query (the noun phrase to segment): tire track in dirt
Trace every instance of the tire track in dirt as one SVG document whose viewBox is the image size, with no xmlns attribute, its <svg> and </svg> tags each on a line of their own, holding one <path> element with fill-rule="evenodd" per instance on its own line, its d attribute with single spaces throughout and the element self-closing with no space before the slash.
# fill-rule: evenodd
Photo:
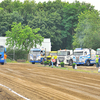
<svg viewBox="0 0 100 100">
<path fill-rule="evenodd" d="M 79 95 L 81 95 L 77 97 L 82 97 L 82 99 L 89 98 L 83 95 L 78 94 L 80 93 L 76 93 L 72 92 L 76 90 L 73 90 L 76 88 L 72 87 L 76 85 L 77 87 L 81 87 L 77 89 L 80 90 L 82 87 L 86 92 L 86 87 L 89 88 L 89 86 L 91 91 L 91 87 L 92 89 L 94 85 L 95 87 L 94 86 L 95 90 L 97 86 L 97 88 L 100 88 L 100 87 L 98 87 L 99 80 L 98 82 L 98 80 L 93 78 L 93 80 L 92 79 L 91 77 L 87 78 L 89 77 L 86 77 L 86 75 L 84 75 L 83 79 L 81 75 L 80 77 L 81 74 L 80 73 L 74 74 L 72 72 L 70 76 L 67 72 L 66 75 L 67 76 L 60 75 L 59 72 L 60 71 L 62 70 L 57 70 L 55 71 L 59 73 L 55 74 L 53 73 L 55 70 L 56 69 L 49 70 L 51 69 L 44 68 L 39 69 L 39 68 L 34 67 L 34 71 L 36 72 L 33 72 L 30 70 L 31 71 L 27 70 L 29 71 L 25 70 L 30 67 L 29 66 L 25 67 L 25 69 L 24 69 L 21 67 L 23 70 L 18 69 L 20 70 L 20 76 L 18 75 L 18 77 L 22 79 L 22 81 L 23 79 L 24 81 L 26 76 L 26 80 L 33 82 L 34 83 L 38 83 L 44 85 L 42 86 L 47 86 L 56 90 L 61 91 L 66 93 L 67 92 L 72 95 L 72 94 L 77 95 L 75 94 Z M 11 73 L 11 75 L 17 78 L 17 76 L 17 75 L 14 75 L 14 73 Z M 47 74 L 47 70 L 50 74 L 50 75 Z M 84 87 L 84 82 L 87 85 L 85 86 Z M 9 69 L 8 74 L 11 72 Z M 95 80 L 97 82 L 92 81 Z M 68 86 L 67 88 L 66 90 L 66 86 Z M 96 99 L 98 98 L 94 98 L 94 100 Z M 91 94 L 86 93 L 89 95 Z M 66 72 L 64 71 L 63 71 L 64 73 Z M 46 80 L 46 82 L 43 81 Z M 92 84 L 89 83 L 92 82 Z M 30 72 L 29 74 L 27 73 Z M 58 75 L 60 76 L 55 76 Z M 45 69 L 45 71 L 43 70 Z M 50 73 L 51 71 L 52 73 Z M 88 80 L 89 78 L 89 82 Z M 93 100 L 93 98 L 91 99 Z M 6 73 L 7 75 L 7 72 Z M 43 74 L 44 73 L 46 74 Z M 94 84 L 95 82 L 95 85 Z"/>
<path fill-rule="evenodd" d="M 0 100 L 19 100 L 18 98 L 16 99 L 17 96 L 13 96 L 10 94 L 6 92 L 6 90 L 4 88 L 0 88 Z M 1 86 L 0 86 L 1 87 Z M 20 99 L 21 100 L 21 99 Z"/>
<path fill-rule="evenodd" d="M 64 77 L 58 77 L 54 75 L 50 75 L 50 77 L 48 76 L 50 78 L 50 77 L 54 77 L 58 81 L 59 79 L 62 79 L 63 82 L 66 81 Z M 36 75 L 39 76 L 40 75 L 40 77 L 44 77 L 46 75 L 38 73 L 35 72 L 35 74 L 37 74 L 35 75 L 36 76 Z M 67 82 L 68 80 L 71 80 L 72 82 L 76 82 L 76 83 L 73 84 L 77 84 L 77 81 L 72 79 L 69 79 L 67 78 Z M 89 83 L 88 85 L 92 84 L 93 85 L 96 86 L 96 84 Z M 80 81 L 80 84 L 82 81 Z M 84 85 L 83 83 L 82 85 Z M 32 73 L 31 76 L 32 76 Z M 91 86 L 88 86 L 91 87 Z M 47 75 L 46 76 L 47 77 Z M 58 79 L 58 78 L 60 78 Z M 97 85 L 97 86 L 99 86 Z M 24 71 L 25 72 L 25 71 Z M 57 78 L 57 79 L 56 78 Z M 95 88 L 96 88 L 96 87 Z"/>
<path fill-rule="evenodd" d="M 67 86 L 67 89 L 68 89 L 68 87 L 70 87 L 69 89 L 76 91 L 75 89 L 76 89 L 77 86 L 78 90 L 81 90 L 81 91 L 79 91 L 79 93 L 82 93 L 82 90 L 84 90 L 85 92 L 83 92 L 84 95 L 88 94 L 91 95 L 92 97 L 95 97 L 95 98 L 100 98 L 100 96 L 98 96 L 100 92 L 99 90 L 100 90 L 100 88 L 96 88 L 97 87 L 89 86 L 89 85 L 84 86 L 84 84 L 80 84 L 80 83 L 73 83 L 73 82 L 68 82 L 68 80 L 67 81 L 65 80 L 63 81 L 63 80 L 60 80 L 53 77 L 53 78 L 51 78 L 50 77 L 49 78 L 47 77 L 48 80 L 50 78 L 50 79 L 53 79 L 53 83 L 52 83 L 52 81 L 50 80 L 50 82 L 41 82 L 42 85 L 43 83 L 51 85 L 50 84 L 53 84 L 54 85 L 56 83 L 56 80 L 58 82 L 58 80 L 61 81 L 61 83 L 63 82 L 64 83 L 66 81 L 66 83 L 65 84 L 67 83 L 72 83 L 72 84 L 68 84 L 66 86 L 62 84 L 59 84 L 59 86 L 63 86 L 64 87 L 65 86 L 66 89 L 66 86 Z M 44 77 L 45 78 L 42 74 L 41 77 Z M 90 91 L 90 88 L 91 90 L 94 90 L 94 91 Z M 74 85 L 77 84 L 78 86 Z M 84 88 L 86 88 L 85 91 Z M 86 94 L 85 92 L 87 92 Z M 89 94 L 88 92 L 90 92 Z M 54 81 L 55 80 L 55 82 Z M 49 84 L 49 83 L 51 83 Z M 89 88 L 89 87 L 91 87 Z M 94 92 L 94 91 L 96 91 Z M 74 93 L 74 94 L 76 94 Z M 37 76 L 38 76 L 38 75 Z M 45 80 L 45 79 L 44 80 Z M 81 86 L 81 87 L 80 86 Z M 87 88 L 88 87 L 88 88 Z M 74 89 L 75 88 L 75 89 Z M 91 88 L 92 88 L 92 89 Z M 98 91 L 97 90 L 98 90 Z M 91 94 L 90 94 L 91 93 Z M 96 96 L 95 96 L 96 95 Z"/>
<path fill-rule="evenodd" d="M 38 94 L 38 95 L 42 95 L 43 97 L 42 98 L 45 98 L 43 100 L 46 99 L 46 100 L 51 100 L 51 97 L 56 99 L 55 100 L 66 100 L 66 98 L 70 97 L 70 100 L 75 100 L 76 99 L 76 100 L 80 100 L 78 98 L 72 96 L 70 97 L 70 95 L 68 95 L 66 97 L 65 96 L 64 97 L 63 96 L 60 96 L 61 92 L 59 93 L 54 90 L 52 92 L 56 92 L 57 94 L 51 93 L 49 91 L 48 92 L 44 90 L 42 90 L 42 89 L 38 90 L 38 88 L 34 88 L 32 87 L 32 89 L 29 88 L 29 87 L 26 86 L 23 88 L 27 90 L 30 90 L 31 92 L 33 91 L 33 92 L 35 92 L 36 95 Z M 19 88 L 23 86 L 20 86 L 21 84 L 19 84 L 17 83 L 17 86 Z M 11 80 L 10 83 L 12 85 L 14 84 L 14 81 L 12 82 Z M 9 84 L 9 81 L 6 78 L 7 82 Z M 37 91 L 37 94 L 36 94 L 36 91 Z M 52 89 L 50 90 L 51 91 Z M 3 79 L 4 80 L 4 79 Z M 24 84 L 25 85 L 25 84 Z M 14 87 L 14 86 L 13 86 Z M 27 87 L 27 88 L 26 87 Z M 34 90 L 34 91 L 33 91 Z M 33 100 L 33 99 L 32 100 Z"/>
</svg>

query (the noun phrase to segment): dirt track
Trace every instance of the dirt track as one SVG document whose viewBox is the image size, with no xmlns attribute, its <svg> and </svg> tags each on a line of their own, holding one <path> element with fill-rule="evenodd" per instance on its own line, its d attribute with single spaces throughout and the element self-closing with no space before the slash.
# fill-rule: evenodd
<svg viewBox="0 0 100 100">
<path fill-rule="evenodd" d="M 18 64 L 11 63 L 13 64 L 7 63 L 9 64 L 1 65 L 0 66 L 0 84 L 4 85 L 10 88 L 11 90 L 9 90 L 6 88 L 2 86 L 0 86 L 0 100 L 26 100 L 18 96 L 10 91 L 12 90 L 18 93 L 24 97 L 25 97 L 31 100 L 100 100 L 100 74 L 89 73 L 72 71 L 65 70 L 48 67 L 41 66 L 40 64 L 20 64 L 16 63 Z"/>
</svg>

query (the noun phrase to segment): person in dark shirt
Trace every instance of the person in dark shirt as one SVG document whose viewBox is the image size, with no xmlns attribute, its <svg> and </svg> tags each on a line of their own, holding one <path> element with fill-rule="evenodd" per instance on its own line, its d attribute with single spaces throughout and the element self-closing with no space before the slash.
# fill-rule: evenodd
<svg viewBox="0 0 100 100">
<path fill-rule="evenodd" d="M 99 68 L 100 66 L 100 55 L 99 57 Z"/>
</svg>

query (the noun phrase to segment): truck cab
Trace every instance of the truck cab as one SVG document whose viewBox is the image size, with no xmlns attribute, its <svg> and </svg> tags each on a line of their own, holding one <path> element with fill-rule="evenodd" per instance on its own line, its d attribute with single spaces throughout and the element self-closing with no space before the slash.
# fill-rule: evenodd
<svg viewBox="0 0 100 100">
<path fill-rule="evenodd" d="M 74 50 L 73 61 L 73 62 L 77 64 L 78 65 L 87 65 L 88 66 L 96 64 L 95 63 L 96 51 L 92 49 L 85 48 L 81 49 L 83 48 L 77 48 Z"/>
<path fill-rule="evenodd" d="M 4 53 L 6 53 L 6 48 L 4 46 L 0 46 L 0 62 L 3 66 L 4 62 Z"/>
<path fill-rule="evenodd" d="M 32 64 L 39 63 L 44 63 L 45 50 L 44 50 L 37 48 L 32 48 L 29 53 L 29 59 Z"/>
<path fill-rule="evenodd" d="M 73 61 L 72 59 L 73 57 L 73 50 L 69 50 L 63 49 L 65 50 L 58 50 L 57 59 L 57 63 L 60 64 L 62 62 L 64 62 L 64 64 L 72 65 Z"/>
</svg>

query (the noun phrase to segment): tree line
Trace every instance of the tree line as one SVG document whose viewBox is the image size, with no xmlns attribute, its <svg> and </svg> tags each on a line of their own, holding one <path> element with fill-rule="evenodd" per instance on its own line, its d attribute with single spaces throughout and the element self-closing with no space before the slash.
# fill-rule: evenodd
<svg viewBox="0 0 100 100">
<path fill-rule="evenodd" d="M 18 0 L 13 1 L 11 0 L 5 0 L 0 3 L 0 36 L 6 36 L 6 32 L 8 37 L 10 33 L 11 32 L 7 32 L 8 30 L 11 31 L 12 29 L 13 22 L 19 23 L 24 27 L 29 27 L 35 31 L 34 29 L 40 29 L 36 32 L 34 32 L 36 36 L 36 33 L 39 37 L 39 35 L 45 38 L 50 38 L 51 40 L 52 50 L 65 49 L 72 49 L 76 47 L 91 47 L 95 49 L 99 45 L 95 43 L 98 42 L 100 41 L 99 36 L 99 24 L 100 22 L 99 11 L 95 10 L 93 6 L 91 4 L 83 2 L 81 4 L 80 2 L 76 0 L 72 3 L 66 2 L 62 2 L 61 0 L 51 1 L 40 3 L 42 2 L 37 3 L 36 4 L 34 0 L 25 0 L 23 3 Z M 91 41 L 96 42 L 93 44 L 91 44 Z M 98 41 L 97 41 L 96 37 L 98 34 Z M 17 35 L 18 36 L 19 32 Z"/>
</svg>

